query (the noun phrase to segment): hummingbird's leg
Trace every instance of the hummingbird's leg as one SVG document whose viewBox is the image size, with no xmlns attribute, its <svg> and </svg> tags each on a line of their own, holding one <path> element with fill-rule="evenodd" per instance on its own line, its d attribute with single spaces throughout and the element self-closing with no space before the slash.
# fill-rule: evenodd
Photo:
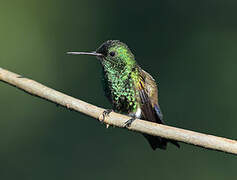
<svg viewBox="0 0 237 180">
<path fill-rule="evenodd" d="M 124 127 L 128 128 L 129 127 L 130 127 L 132 123 L 132 122 L 137 118 L 133 116 L 133 117 L 124 123 Z"/>
<path fill-rule="evenodd" d="M 102 114 L 103 118 L 102 118 L 101 122 L 105 122 L 104 121 L 107 115 L 108 117 L 110 113 L 113 112 L 113 109 L 106 109 Z"/>
</svg>

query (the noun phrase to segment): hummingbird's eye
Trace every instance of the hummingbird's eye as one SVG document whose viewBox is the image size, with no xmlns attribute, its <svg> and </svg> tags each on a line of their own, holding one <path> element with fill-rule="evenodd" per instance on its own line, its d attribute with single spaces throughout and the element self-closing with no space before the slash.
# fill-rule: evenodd
<svg viewBox="0 0 237 180">
<path fill-rule="evenodd" d="M 111 57 L 115 56 L 115 52 L 113 51 L 112 50 L 109 54 L 111 55 L 109 56 L 113 56 Z"/>
</svg>

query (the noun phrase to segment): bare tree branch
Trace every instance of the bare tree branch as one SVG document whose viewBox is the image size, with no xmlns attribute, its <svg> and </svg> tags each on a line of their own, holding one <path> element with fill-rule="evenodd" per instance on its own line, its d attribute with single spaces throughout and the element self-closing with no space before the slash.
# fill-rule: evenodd
<svg viewBox="0 0 237 180">
<path fill-rule="evenodd" d="M 228 153 L 237 154 L 237 141 L 215 136 L 211 135 L 204 134 L 182 129 L 164 125 L 159 124 L 137 119 L 132 124 L 128 129 L 131 130 L 156 136 L 160 136 L 166 138 L 171 139 L 190 144 L 214 150 L 222 151 Z M 97 119 L 102 120 L 105 109 L 95 106 L 57 91 L 47 87 L 37 82 L 30 79 L 25 78 L 17 74 L 11 72 L 4 69 L 0 68 L 0 80 L 18 88 L 28 93 L 42 98 L 52 102 L 82 113 Z M 112 112 L 105 118 L 104 123 L 110 125 L 120 127 L 124 127 L 125 122 L 130 119 L 130 117 L 116 113 Z"/>
</svg>

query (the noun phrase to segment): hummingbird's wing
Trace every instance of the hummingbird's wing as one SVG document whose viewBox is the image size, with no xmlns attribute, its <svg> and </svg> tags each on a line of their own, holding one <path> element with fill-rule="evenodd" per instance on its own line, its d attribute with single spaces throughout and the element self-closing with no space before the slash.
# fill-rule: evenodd
<svg viewBox="0 0 237 180">
<path fill-rule="evenodd" d="M 153 80 L 152 76 L 143 70 L 139 70 L 141 71 L 140 76 L 141 74 L 139 90 L 139 95 L 142 106 L 143 107 L 141 107 L 144 118 L 153 122 L 164 124 L 163 119 L 163 115 L 159 106 L 158 101 L 158 89 L 154 79 Z"/>
<path fill-rule="evenodd" d="M 143 119 L 161 124 L 164 124 L 162 112 L 161 111 L 158 102 L 158 90 L 155 81 L 148 73 L 143 70 L 141 70 L 140 74 L 141 76 L 139 84 L 139 96 L 141 104 L 142 116 Z M 176 141 L 172 140 L 164 139 L 166 138 L 157 137 L 145 134 L 143 134 L 147 139 L 154 150 L 157 148 L 166 149 L 167 142 L 170 142 L 178 147 L 179 147 L 179 145 Z"/>
</svg>

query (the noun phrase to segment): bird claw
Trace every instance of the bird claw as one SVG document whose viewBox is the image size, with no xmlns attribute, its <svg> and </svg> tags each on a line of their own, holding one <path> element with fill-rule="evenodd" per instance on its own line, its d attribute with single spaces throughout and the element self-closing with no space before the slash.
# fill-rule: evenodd
<svg viewBox="0 0 237 180">
<path fill-rule="evenodd" d="M 102 118 L 101 122 L 105 122 L 104 121 L 106 117 L 107 115 L 107 118 L 112 111 L 113 113 L 113 110 L 111 109 L 106 109 L 102 114 Z"/>
<path fill-rule="evenodd" d="M 130 127 L 132 123 L 132 122 L 137 118 L 133 117 L 124 123 L 124 127 L 126 128 Z"/>
</svg>

